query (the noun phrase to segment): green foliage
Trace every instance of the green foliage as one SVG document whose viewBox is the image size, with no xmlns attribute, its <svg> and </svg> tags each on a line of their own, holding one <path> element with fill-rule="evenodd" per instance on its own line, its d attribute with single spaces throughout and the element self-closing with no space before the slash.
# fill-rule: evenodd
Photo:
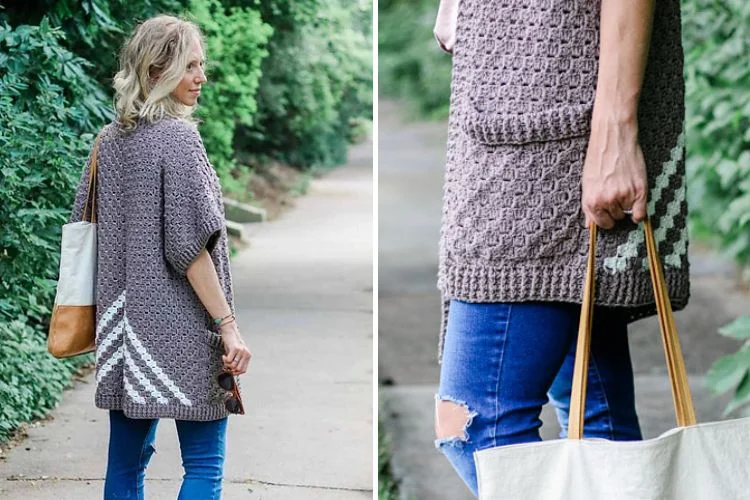
<svg viewBox="0 0 750 500">
<path fill-rule="evenodd" d="M 750 23 L 750 4 L 739 0 L 730 0 L 718 3 L 708 0 L 689 0 L 683 9 L 686 68 L 686 101 L 688 148 L 689 204 L 691 208 L 691 221 L 701 234 L 710 234 L 746 270 L 750 269 L 750 98 L 750 69 L 745 61 L 750 45 L 750 33 L 746 28 Z"/>
<path fill-rule="evenodd" d="M 93 353 L 64 360 L 57 360 L 48 354 L 45 339 L 25 321 L 24 316 L 11 321 L 0 320 L 0 399 L 3 403 L 0 407 L 0 443 L 6 440 L 21 423 L 44 417 L 48 411 L 56 406 L 62 397 L 63 389 L 69 387 L 72 373 L 82 365 L 93 362 Z"/>
<path fill-rule="evenodd" d="M 161 13 L 175 13 L 180 11 L 187 5 L 187 0 L 42 0 L 13 6 L 5 11 L 5 16 L 11 26 L 23 24 L 36 25 L 46 16 L 52 26 L 59 27 L 65 32 L 66 38 L 65 46 L 72 52 L 91 63 L 87 70 L 88 74 L 105 87 L 109 87 L 113 76 L 118 68 L 118 57 L 122 42 L 138 22 Z"/>
<path fill-rule="evenodd" d="M 233 144 L 236 128 L 240 125 L 251 126 L 257 109 L 255 97 L 261 74 L 261 61 L 269 54 L 265 47 L 273 30 L 262 21 L 258 12 L 243 7 L 233 7 L 226 10 L 218 0 L 191 0 L 189 9 L 205 35 L 208 80 L 196 116 L 203 120 L 200 129 L 206 148 L 227 192 L 237 192 L 245 189 L 249 172 L 246 167 L 238 166 L 234 160 L 234 149 Z M 233 171 L 239 180 L 231 175 Z"/>
<path fill-rule="evenodd" d="M 0 353 L 0 441 L 22 422 L 41 416 L 56 405 L 63 387 L 74 369 L 86 360 L 84 356 L 61 363 L 46 352 L 47 323 L 54 297 L 59 261 L 60 226 L 67 221 L 72 196 L 93 137 L 83 131 L 96 129 L 111 116 L 106 98 L 96 83 L 86 73 L 88 63 L 60 46 L 62 31 L 51 28 L 45 17 L 38 26 L 1 27 L 0 35 L 0 130 L 0 218 L 3 222 L 0 240 Z"/>
<path fill-rule="evenodd" d="M 0 273 L 3 277 L 0 304 L 0 315 L 29 309 L 39 321 L 49 310 L 47 306 L 53 293 L 58 263 L 55 259 L 59 251 L 60 225 L 66 221 L 73 192 L 86 156 L 91 135 L 83 135 L 84 131 L 97 129 L 111 116 L 106 97 L 93 80 L 85 74 L 86 61 L 75 56 L 59 45 L 62 33 L 43 20 L 39 27 L 21 26 L 13 30 L 6 26 L 0 29 L 0 72 L 5 73 L 0 80 L 0 115 L 3 125 L 0 129 L 0 170 L 3 202 L 0 206 L 0 219 L 4 222 L 0 240 Z"/>
<path fill-rule="evenodd" d="M 234 4 L 249 4 L 258 9 L 265 21 L 272 25 L 277 32 L 294 31 L 300 26 L 309 24 L 315 21 L 320 7 L 326 3 L 326 0 L 225 0 L 225 3 Z"/>
<path fill-rule="evenodd" d="M 403 99 L 411 104 L 419 115 L 431 118 L 444 118 L 448 113 L 450 93 L 451 67 L 451 56 L 441 51 L 432 33 L 439 2 L 432 0 L 407 1 L 401 0 L 380 2 L 379 19 L 379 78 L 381 95 L 386 95 Z"/>
<path fill-rule="evenodd" d="M 299 167 L 336 164 L 344 161 L 347 147 L 353 135 L 352 126 L 355 118 L 372 118 L 372 58 L 370 32 L 371 1 L 348 2 L 339 0 L 324 2 L 302 2 L 298 16 L 307 21 L 291 27 L 285 19 L 272 14 L 264 19 L 274 27 L 274 34 L 269 44 L 269 52 L 273 55 L 263 61 L 261 83 L 257 97 L 258 111 L 254 125 L 241 131 L 237 145 L 244 150 L 251 151 L 260 157 L 272 158 Z M 294 3 L 273 2 L 277 10 L 284 12 Z M 313 16 L 310 9 L 315 5 L 316 9 Z M 269 10 L 267 5 L 261 12 Z"/>
<path fill-rule="evenodd" d="M 683 5 L 683 37 L 685 45 L 687 135 L 688 139 L 688 199 L 694 232 L 707 237 L 727 251 L 743 268 L 746 279 L 750 279 L 750 93 L 750 68 L 745 61 L 750 45 L 750 4 L 739 0 L 716 2 L 708 0 L 690 0 Z M 707 384 L 718 393 L 734 390 L 734 397 L 726 409 L 726 414 L 750 403 L 750 317 L 742 317 L 720 330 L 721 334 L 746 341 L 735 354 L 722 357 L 714 363 L 707 377 Z"/>
<path fill-rule="evenodd" d="M 739 408 L 745 406 L 745 416 L 750 416 L 750 406 L 746 406 L 750 403 L 750 316 L 743 316 L 719 330 L 722 335 L 744 341 L 744 345 L 735 353 L 721 357 L 712 366 L 707 377 L 707 385 L 716 392 L 722 393 L 734 390 L 734 396 L 725 410 L 725 415 L 733 412 Z"/>
<path fill-rule="evenodd" d="M 398 496 L 398 486 L 391 473 L 390 466 L 390 454 L 389 450 L 390 442 L 382 422 L 378 419 L 378 500 L 395 500 Z"/>
</svg>

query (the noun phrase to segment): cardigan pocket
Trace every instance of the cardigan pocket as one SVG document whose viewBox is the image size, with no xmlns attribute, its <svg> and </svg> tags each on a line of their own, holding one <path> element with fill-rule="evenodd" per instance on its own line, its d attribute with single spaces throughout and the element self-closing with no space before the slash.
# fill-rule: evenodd
<svg viewBox="0 0 750 500">
<path fill-rule="evenodd" d="M 583 136 L 590 134 L 592 105 L 584 104 L 553 108 L 541 111 L 515 114 L 494 114 L 478 112 L 473 106 L 467 113 L 463 121 L 463 128 L 467 135 L 477 142 L 489 145 L 512 144 L 523 144 L 533 142 L 543 142 Z"/>
<path fill-rule="evenodd" d="M 220 349 L 223 354 L 223 340 L 220 334 L 215 333 L 209 329 L 201 330 L 201 341 L 206 344 L 213 349 L 216 350 Z"/>
<path fill-rule="evenodd" d="M 588 0 L 556 0 L 541 2 L 527 2 L 522 6 L 511 0 L 462 0 L 457 31 L 457 38 L 454 57 L 453 97 L 458 110 L 460 126 L 470 139 L 486 145 L 519 144 L 556 140 L 584 136 L 589 133 L 598 72 L 599 22 L 599 3 Z"/>
</svg>

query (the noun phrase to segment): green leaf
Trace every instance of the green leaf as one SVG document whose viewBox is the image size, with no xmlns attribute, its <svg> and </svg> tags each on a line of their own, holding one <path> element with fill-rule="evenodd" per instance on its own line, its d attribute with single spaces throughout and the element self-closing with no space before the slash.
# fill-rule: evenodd
<svg viewBox="0 0 750 500">
<path fill-rule="evenodd" d="M 710 368 L 706 378 L 706 384 L 710 389 L 716 393 L 723 393 L 729 391 L 737 385 L 748 372 L 750 365 L 750 349 L 744 349 L 739 352 L 721 357 Z"/>
<path fill-rule="evenodd" d="M 750 402 L 750 373 L 746 373 L 736 390 L 735 395 L 727 406 L 724 411 L 725 416 L 731 413 L 740 407 Z"/>
<path fill-rule="evenodd" d="M 738 318 L 731 323 L 722 327 L 718 330 L 720 334 L 729 337 L 745 340 L 750 339 L 750 316 L 745 316 Z"/>
</svg>

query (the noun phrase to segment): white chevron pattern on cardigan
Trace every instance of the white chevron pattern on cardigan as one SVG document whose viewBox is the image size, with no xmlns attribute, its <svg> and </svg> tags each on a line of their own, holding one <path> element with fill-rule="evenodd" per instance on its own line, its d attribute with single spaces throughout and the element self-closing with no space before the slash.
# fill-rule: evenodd
<svg viewBox="0 0 750 500">
<path fill-rule="evenodd" d="M 677 143 L 671 151 L 669 159 L 662 164 L 662 169 L 656 180 L 654 188 L 650 193 L 647 209 L 648 217 L 654 217 L 656 203 L 660 201 L 664 190 L 668 187 L 670 180 L 677 172 L 677 166 L 682 157 L 685 147 L 685 133 L 684 128 L 678 138 Z M 621 272 L 627 269 L 628 259 L 637 257 L 639 245 L 645 244 L 645 233 L 641 225 L 629 232 L 626 242 L 618 246 L 616 255 L 604 259 L 604 267 L 612 273 Z M 679 212 L 681 203 L 685 194 L 685 184 L 684 179 L 676 194 L 677 199 L 668 204 L 667 213 L 659 221 L 655 234 L 657 246 L 666 239 L 667 229 L 674 226 L 674 218 Z M 674 247 L 673 253 L 664 258 L 664 265 L 670 265 L 681 268 L 680 252 L 685 253 L 687 234 L 684 230 L 680 240 Z M 644 259 L 643 269 L 648 269 L 648 260 Z M 685 242 L 682 241 L 684 236 Z"/>
<path fill-rule="evenodd" d="M 136 380 L 141 388 L 160 404 L 168 404 L 169 400 L 156 386 L 151 380 L 157 380 L 173 394 L 182 405 L 192 406 L 192 402 L 166 374 L 158 365 L 139 339 L 129 322 L 127 316 L 125 291 L 124 290 L 103 314 L 97 326 L 97 338 L 101 338 L 105 332 L 107 326 L 118 312 L 122 309 L 122 318 L 109 333 L 100 340 L 96 353 L 97 360 L 101 363 L 97 375 L 97 382 L 101 382 L 123 359 L 123 383 L 126 391 L 132 400 L 140 404 L 146 404 L 146 400 L 134 385 L 132 380 Z M 147 367 L 147 371 L 142 370 L 134 360 L 134 351 Z M 106 354 L 114 344 L 118 347 Z"/>
</svg>

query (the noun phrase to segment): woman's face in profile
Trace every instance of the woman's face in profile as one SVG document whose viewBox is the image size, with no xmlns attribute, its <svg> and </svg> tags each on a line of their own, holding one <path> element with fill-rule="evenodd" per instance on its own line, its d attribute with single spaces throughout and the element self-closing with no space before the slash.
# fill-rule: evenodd
<svg viewBox="0 0 750 500">
<path fill-rule="evenodd" d="M 204 62 L 203 53 L 200 43 L 194 39 L 190 45 L 188 63 L 183 78 L 172 93 L 173 96 L 186 106 L 194 106 L 197 102 L 202 84 L 206 82 L 206 78 L 203 69 Z"/>
</svg>

